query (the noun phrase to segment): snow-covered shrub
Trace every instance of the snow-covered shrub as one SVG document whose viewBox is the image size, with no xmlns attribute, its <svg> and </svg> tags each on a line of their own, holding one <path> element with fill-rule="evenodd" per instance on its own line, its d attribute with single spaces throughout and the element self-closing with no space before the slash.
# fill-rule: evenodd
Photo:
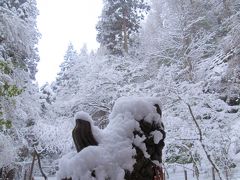
<svg viewBox="0 0 240 180">
<path fill-rule="evenodd" d="M 11 138 L 10 138 L 6 136 L 2 133 L 0 131 L 0 170 L 3 167 L 5 167 L 9 165 L 14 162 L 15 158 L 15 149 L 12 142 Z"/>
</svg>

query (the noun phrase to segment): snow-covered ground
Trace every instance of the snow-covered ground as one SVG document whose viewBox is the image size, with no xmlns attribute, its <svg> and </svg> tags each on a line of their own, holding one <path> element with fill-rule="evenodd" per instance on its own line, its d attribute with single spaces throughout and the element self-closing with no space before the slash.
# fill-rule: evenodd
<svg viewBox="0 0 240 180">
<path fill-rule="evenodd" d="M 174 173 L 169 173 L 169 174 L 168 178 L 165 179 L 170 180 L 185 180 L 184 173 L 184 171 L 178 171 Z M 229 174 L 228 180 L 240 180 L 240 168 L 233 170 L 230 175 Z M 213 178 L 210 170 L 209 172 L 204 174 L 200 174 L 200 176 L 199 180 L 213 180 Z M 197 179 L 195 176 L 194 178 L 192 173 L 188 171 L 188 180 L 197 180 Z M 219 179 L 216 173 L 215 175 L 215 180 L 219 180 Z"/>
<path fill-rule="evenodd" d="M 34 180 L 44 180 L 44 178 L 42 177 L 34 177 Z M 56 180 L 56 177 L 48 177 L 48 180 Z"/>
<path fill-rule="evenodd" d="M 185 180 L 184 173 L 183 171 L 178 171 L 174 173 L 173 172 L 169 172 L 169 176 L 165 179 L 168 180 Z M 229 178 L 229 180 L 240 180 L 240 168 L 233 170 Z M 200 174 L 200 179 L 198 180 L 213 180 L 212 177 L 211 172 L 204 174 Z M 191 174 L 188 170 L 188 180 L 197 180 L 196 177 L 193 177 L 192 172 Z M 44 180 L 44 178 L 42 177 L 35 177 L 34 180 Z M 57 178 L 55 177 L 48 177 L 48 180 L 57 180 Z M 215 180 L 219 180 L 219 179 L 216 174 L 215 176 Z"/>
<path fill-rule="evenodd" d="M 167 180 L 185 180 L 184 173 L 185 172 L 178 172 L 180 173 L 170 174 L 169 173 L 169 178 L 168 176 Z M 207 175 L 204 175 L 200 176 L 199 180 L 213 180 L 212 176 L 210 174 L 210 176 L 206 174 Z M 229 176 L 229 180 L 240 180 L 240 172 L 238 173 L 237 173 L 233 175 L 230 178 Z M 188 180 L 197 180 L 197 178 L 192 176 L 192 174 L 191 174 L 189 175 L 188 176 Z M 215 175 L 215 180 L 219 180 L 220 179 L 216 176 L 218 175 Z"/>
<path fill-rule="evenodd" d="M 176 172 L 178 173 L 170 174 L 169 173 L 169 178 L 168 176 L 167 180 L 185 180 L 184 176 L 184 172 Z M 232 180 L 240 180 L 240 172 L 237 172 L 228 179 Z M 203 176 L 200 176 L 200 180 L 212 180 L 212 177 L 207 175 Z M 188 180 L 196 180 L 196 177 L 193 177 L 192 174 L 188 176 Z M 34 180 L 44 180 L 44 178 L 42 177 L 35 177 Z M 56 177 L 48 177 L 48 180 L 56 180 Z M 217 176 L 215 180 L 219 180 L 219 179 Z"/>
</svg>

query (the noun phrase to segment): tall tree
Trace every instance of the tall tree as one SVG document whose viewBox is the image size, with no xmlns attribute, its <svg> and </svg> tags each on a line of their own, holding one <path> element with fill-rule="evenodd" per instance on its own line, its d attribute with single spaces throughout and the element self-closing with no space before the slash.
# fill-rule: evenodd
<svg viewBox="0 0 240 180">
<path fill-rule="evenodd" d="M 63 62 L 60 66 L 61 69 L 56 80 L 56 84 L 57 86 L 59 85 L 63 85 L 65 83 L 69 83 L 66 81 L 70 81 L 71 77 L 70 75 L 69 77 L 68 70 L 75 65 L 78 60 L 78 54 L 74 47 L 72 43 L 69 43 L 67 50 L 65 53 L 64 57 L 64 61 Z"/>
<path fill-rule="evenodd" d="M 1 157 L 13 155 L 11 162 L 0 159 L 0 168 L 13 165 L 17 160 L 19 165 L 23 161 L 27 160 L 30 156 L 28 143 L 32 138 L 31 129 L 33 125 L 39 118 L 40 107 L 38 101 L 38 90 L 37 85 L 32 82 L 35 80 L 36 69 L 37 63 L 39 59 L 36 47 L 38 40 L 39 34 L 36 27 L 36 17 L 37 15 L 36 0 L 2 0 L 0 3 L 0 92 L 0 136 L 4 143 L 0 145 L 4 149 L 0 155 Z M 16 150 L 16 153 L 9 153 L 8 151 L 11 146 Z M 11 127 L 8 129 L 4 128 L 7 126 Z M 20 176 L 15 179 L 22 179 Z M 18 173 L 16 169 L 16 174 Z"/>
<path fill-rule="evenodd" d="M 96 28 L 98 32 L 97 37 L 97 41 L 101 43 L 101 45 L 105 47 L 109 50 L 111 54 L 121 54 L 124 52 L 128 53 L 128 47 L 131 40 L 131 34 L 134 32 L 138 32 L 140 25 L 141 20 L 144 18 L 144 14 L 151 9 L 144 0 L 105 0 L 104 5 L 101 16 Z"/>
</svg>

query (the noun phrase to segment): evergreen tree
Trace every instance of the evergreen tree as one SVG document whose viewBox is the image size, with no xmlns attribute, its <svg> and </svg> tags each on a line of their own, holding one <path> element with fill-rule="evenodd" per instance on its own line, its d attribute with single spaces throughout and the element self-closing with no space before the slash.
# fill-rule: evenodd
<svg viewBox="0 0 240 180">
<path fill-rule="evenodd" d="M 131 40 L 131 34 L 138 31 L 140 27 L 140 21 L 144 18 L 144 14 L 151 8 L 142 0 L 105 0 L 104 5 L 100 19 L 96 28 L 98 32 L 97 36 L 97 40 L 101 45 L 105 47 L 109 50 L 111 54 L 121 54 L 124 52 L 128 53 L 128 47 Z"/>
<path fill-rule="evenodd" d="M 74 62 L 75 61 L 77 56 L 77 52 L 74 47 L 72 43 L 71 42 L 68 46 L 68 48 L 66 52 L 64 57 L 64 61 L 61 65 L 61 67 L 60 65 L 62 71 L 66 71 L 68 69 L 72 66 L 73 66 Z"/>
<path fill-rule="evenodd" d="M 59 73 L 58 74 L 57 81 L 56 79 L 56 83 L 55 85 L 57 86 L 65 84 L 63 83 L 68 83 L 65 81 L 70 80 L 70 76 L 68 74 L 68 70 L 76 64 L 76 61 L 78 61 L 78 54 L 74 47 L 72 43 L 71 42 L 68 46 L 68 48 L 64 56 L 64 61 L 60 66 L 61 69 Z"/>
</svg>

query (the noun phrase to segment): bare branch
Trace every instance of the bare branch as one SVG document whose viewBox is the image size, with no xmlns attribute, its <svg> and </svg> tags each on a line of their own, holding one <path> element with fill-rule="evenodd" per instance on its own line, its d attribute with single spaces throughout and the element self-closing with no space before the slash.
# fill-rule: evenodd
<svg viewBox="0 0 240 180">
<path fill-rule="evenodd" d="M 190 141 L 199 141 L 201 139 L 197 138 L 185 138 L 187 139 L 183 138 L 179 138 L 181 139 L 174 139 L 177 140 Z"/>
<path fill-rule="evenodd" d="M 199 135 L 199 140 L 202 147 L 207 158 L 213 167 L 216 171 L 218 175 L 220 180 L 222 180 L 221 174 L 217 166 L 213 161 L 210 155 L 210 153 L 209 155 L 206 147 L 203 141 L 203 134 L 201 129 L 193 113 L 191 106 L 187 103 L 185 101 L 186 106 L 187 105 L 193 120 L 197 128 Z"/>
<path fill-rule="evenodd" d="M 188 103 L 185 102 L 188 107 L 189 110 L 192 117 L 192 119 L 194 122 L 196 126 L 199 133 L 199 137 L 200 137 L 199 141 L 202 142 L 203 140 L 203 138 L 202 131 L 194 115 L 193 114 L 191 107 Z"/>
<path fill-rule="evenodd" d="M 98 108 L 99 109 L 106 111 L 109 111 L 112 110 L 108 107 L 103 105 L 96 104 L 98 103 L 83 103 L 81 104 L 86 105 Z"/>
</svg>

